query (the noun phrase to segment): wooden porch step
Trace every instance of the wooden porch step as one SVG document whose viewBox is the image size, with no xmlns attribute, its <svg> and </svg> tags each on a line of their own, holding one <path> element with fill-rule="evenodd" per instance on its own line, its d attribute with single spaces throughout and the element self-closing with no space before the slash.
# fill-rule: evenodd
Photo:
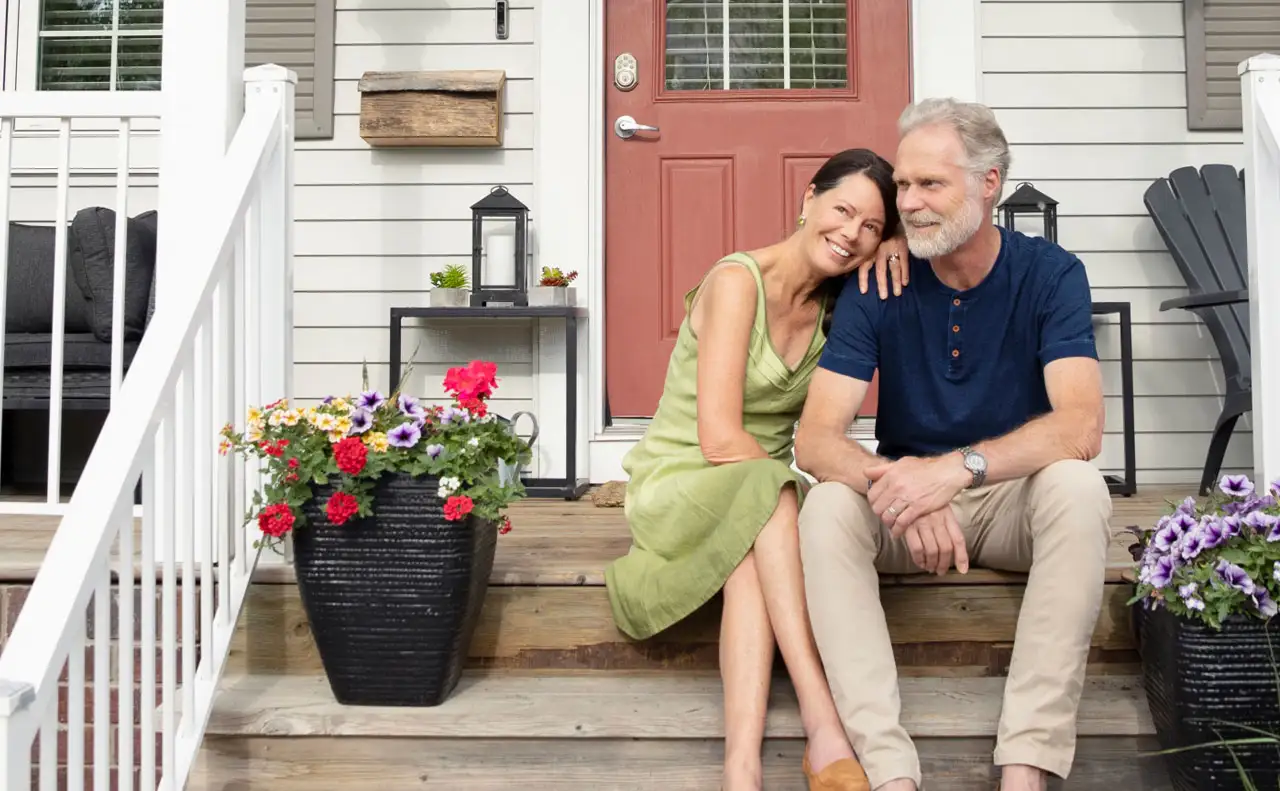
<svg viewBox="0 0 1280 791">
<path fill-rule="evenodd" d="M 347 707 L 335 703 L 324 678 L 243 676 L 224 680 L 190 788 L 205 791 L 291 791 L 317 787 L 372 788 L 522 789 L 569 791 L 592 789 L 716 789 L 722 757 L 723 707 L 719 678 L 712 674 L 623 673 L 600 675 L 471 672 L 448 701 L 435 708 Z M 951 791 L 991 791 L 991 753 L 1001 702 L 1001 679 L 920 679 L 902 679 L 903 721 L 919 747 L 931 787 Z M 1076 767 L 1068 782 L 1054 787 L 1075 790 L 1169 791 L 1160 765 L 1139 755 L 1154 748 L 1152 723 L 1137 678 L 1118 676 L 1088 679 L 1081 706 Z M 794 693 L 784 680 L 774 683 L 766 729 L 767 788 L 805 790 L 799 766 L 804 742 Z"/>
<path fill-rule="evenodd" d="M 470 668 L 612 670 L 656 669 L 713 670 L 718 666 L 719 599 L 715 599 L 683 622 L 644 642 L 633 641 L 615 627 L 604 587 L 520 587 L 490 586 L 470 652 Z M 1000 675 L 1007 667 L 1023 593 L 1023 585 L 889 585 L 880 590 L 892 636 L 904 674 L 945 675 Z M 323 672 L 297 588 L 291 585 L 253 585 L 230 649 L 231 672 L 271 675 L 319 675 Z M 1135 659 L 1127 602 L 1132 585 L 1107 584 L 1104 607 L 1094 632 L 1092 660 L 1094 672 L 1131 672 Z"/>
</svg>

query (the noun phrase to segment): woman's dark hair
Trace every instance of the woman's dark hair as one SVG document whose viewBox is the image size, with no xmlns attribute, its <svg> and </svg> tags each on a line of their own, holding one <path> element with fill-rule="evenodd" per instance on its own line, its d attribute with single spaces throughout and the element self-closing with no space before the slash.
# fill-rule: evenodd
<svg viewBox="0 0 1280 791">
<path fill-rule="evenodd" d="M 877 185 L 884 205 L 885 221 L 881 239 L 891 238 L 897 233 L 900 219 L 896 206 L 896 187 L 893 177 L 893 165 L 870 149 L 855 148 L 843 151 L 829 158 L 819 169 L 811 180 L 816 197 L 834 188 L 850 175 L 864 175 Z M 850 275 L 829 278 L 819 290 L 819 297 L 828 301 L 827 320 L 824 324 L 829 323 L 832 303 L 842 290 Z"/>
</svg>

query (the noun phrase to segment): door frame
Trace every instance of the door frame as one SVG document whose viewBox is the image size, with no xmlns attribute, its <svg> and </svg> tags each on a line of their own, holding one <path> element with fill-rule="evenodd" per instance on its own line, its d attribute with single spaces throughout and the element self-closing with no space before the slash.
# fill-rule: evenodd
<svg viewBox="0 0 1280 791">
<path fill-rule="evenodd" d="M 578 293 L 588 311 L 585 332 L 579 332 L 578 359 L 587 361 L 580 367 L 575 396 L 578 402 L 578 475 L 588 472 L 592 483 L 623 478 L 620 460 L 642 433 L 634 428 L 604 426 L 605 350 L 603 266 L 604 248 L 604 144 L 609 128 L 605 113 L 606 69 L 604 4 L 594 0 L 543 0 L 537 3 L 538 103 L 535 114 L 534 187 L 538 207 L 557 207 L 544 218 L 532 218 L 535 266 L 579 263 Z M 911 85 L 913 98 L 948 96 L 970 101 L 981 101 L 980 0 L 911 0 Z M 534 372 L 536 403 L 544 406 L 564 399 L 564 332 L 554 321 L 542 321 L 537 329 Z M 569 430 L 554 410 L 540 409 L 541 435 L 549 439 L 538 456 L 544 476 L 564 474 L 562 439 Z M 868 424 L 866 440 L 874 436 Z M 555 92 L 542 89 L 554 84 Z"/>
</svg>

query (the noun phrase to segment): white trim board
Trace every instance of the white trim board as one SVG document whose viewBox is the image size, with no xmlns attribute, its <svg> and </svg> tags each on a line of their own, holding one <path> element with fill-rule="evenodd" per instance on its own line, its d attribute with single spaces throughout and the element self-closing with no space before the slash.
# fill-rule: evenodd
<svg viewBox="0 0 1280 791">
<path fill-rule="evenodd" d="M 637 433 L 604 431 L 604 344 L 603 233 L 605 209 L 603 147 L 608 126 L 604 114 L 605 69 L 603 4 L 592 0 L 559 0 L 537 3 L 538 70 L 535 88 L 539 97 L 535 115 L 534 171 L 536 204 L 544 214 L 533 219 L 534 266 L 550 265 L 578 269 L 577 293 L 588 309 L 589 319 L 580 323 L 579 382 L 578 476 L 589 470 L 591 482 L 622 479 L 621 458 L 637 439 Z M 911 0 L 912 98 L 947 96 L 980 102 L 979 0 Z M 564 475 L 563 439 L 567 430 L 557 405 L 564 396 L 564 334 L 559 322 L 543 321 L 537 332 L 535 388 L 541 432 L 537 453 L 543 477 Z"/>
</svg>

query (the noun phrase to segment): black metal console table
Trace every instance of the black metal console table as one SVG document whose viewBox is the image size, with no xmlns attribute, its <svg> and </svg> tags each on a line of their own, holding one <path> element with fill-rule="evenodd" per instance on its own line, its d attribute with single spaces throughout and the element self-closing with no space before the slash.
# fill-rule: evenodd
<svg viewBox="0 0 1280 791">
<path fill-rule="evenodd" d="M 1091 309 L 1094 315 L 1117 314 L 1119 319 L 1121 358 L 1124 464 L 1125 474 L 1123 479 L 1113 475 L 1105 476 L 1111 494 L 1130 496 L 1136 493 L 1136 442 L 1134 422 L 1134 394 L 1131 307 L 1129 302 L 1094 302 Z"/>
<path fill-rule="evenodd" d="M 585 493 L 589 486 L 589 478 L 577 475 L 577 411 L 576 390 L 578 359 L 577 320 L 586 317 L 586 309 L 572 306 L 513 306 L 508 307 L 394 307 L 390 309 L 389 331 L 390 335 L 390 391 L 394 391 L 400 382 L 402 353 L 401 340 L 403 320 L 407 318 L 442 319 L 558 318 L 564 320 L 566 329 L 565 376 L 565 417 L 566 421 L 565 474 L 564 478 L 522 478 L 529 497 L 577 499 Z"/>
</svg>

